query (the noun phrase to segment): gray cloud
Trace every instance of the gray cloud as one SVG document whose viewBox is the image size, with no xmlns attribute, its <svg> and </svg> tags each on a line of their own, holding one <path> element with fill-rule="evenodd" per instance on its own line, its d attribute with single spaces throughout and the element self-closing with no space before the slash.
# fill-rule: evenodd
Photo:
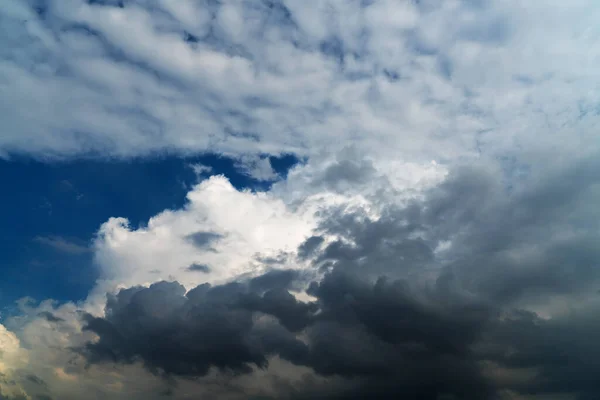
<svg viewBox="0 0 600 400">
<path fill-rule="evenodd" d="M 208 265 L 204 264 L 201 264 L 195 263 L 191 265 L 186 269 L 193 272 L 197 272 L 208 273 L 212 270 L 211 269 Z"/>
<path fill-rule="evenodd" d="M 223 238 L 223 235 L 217 233 L 211 232 L 197 232 L 190 235 L 186 238 L 197 247 L 204 249 L 210 249 L 212 244 L 222 238 Z"/>
<path fill-rule="evenodd" d="M 253 320 L 252 309 L 240 304 L 243 288 L 240 283 L 213 287 L 207 284 L 196 287 L 185 295 L 185 289 L 177 283 L 159 282 L 147 288 L 134 288 L 121 291 L 118 295 L 109 299 L 106 319 L 87 317 L 87 328 L 100 336 L 100 341 L 87 346 L 86 353 L 91 361 L 112 361 L 133 362 L 139 357 L 151 371 L 188 376 L 199 376 L 207 374 L 211 366 L 240 373 L 250 371 L 250 365 L 264 367 L 273 346 L 296 346 L 301 349 L 303 345 L 275 326 L 257 326 Z"/>
<path fill-rule="evenodd" d="M 261 156 L 263 157 L 258 156 L 254 157 L 244 156 L 236 163 L 236 167 L 243 173 L 258 181 L 277 181 L 280 177 L 273 169 L 269 157 Z"/>
<path fill-rule="evenodd" d="M 29 381 L 35 384 L 36 385 L 46 388 L 47 387 L 47 383 L 42 379 L 35 375 L 31 374 L 30 374 L 25 378 Z"/>
<path fill-rule="evenodd" d="M 307 258 L 313 254 L 324 241 L 324 238 L 320 236 L 311 236 L 303 243 L 301 245 L 298 249 L 298 256 L 301 258 Z"/>
<path fill-rule="evenodd" d="M 90 252 L 90 248 L 82 244 L 77 243 L 68 239 L 58 236 L 37 236 L 33 240 L 37 243 L 50 247 L 57 251 L 70 254 L 77 255 L 84 254 Z"/>
<path fill-rule="evenodd" d="M 100 341 L 88 344 L 84 352 L 90 361 L 132 362 L 139 358 L 153 372 L 179 376 L 200 376 L 206 374 L 211 366 L 240 373 L 250 373 L 250 365 L 265 368 L 269 355 L 276 355 L 295 364 L 309 366 L 322 375 L 352 377 L 362 381 L 361 387 L 349 389 L 354 394 L 375 391 L 385 398 L 414 395 L 428 400 L 446 392 L 465 398 L 480 398 L 491 390 L 478 370 L 469 350 L 491 313 L 485 307 L 436 294 L 429 301 L 436 300 L 435 306 L 419 299 L 404 282 L 381 279 L 374 285 L 337 271 L 311 286 L 309 293 L 318 299 L 315 303 L 301 303 L 282 287 L 277 288 L 281 280 L 263 279 L 260 285 L 235 283 L 219 286 L 201 285 L 184 295 L 184 289 L 176 283 L 159 283 L 146 288 L 125 289 L 108 301 L 106 319 L 87 317 L 87 328 L 99 335 Z M 266 322 L 256 317 L 262 314 L 270 315 L 277 320 Z M 338 394 L 345 398 L 353 397 L 343 391 Z M 261 294 L 268 281 L 272 287 Z M 301 341 L 296 337 L 300 332 L 305 339 Z"/>
<path fill-rule="evenodd" d="M 42 317 L 45 319 L 49 322 L 61 322 L 65 321 L 61 318 L 56 316 L 50 312 L 46 311 L 38 313 L 39 318 L 40 317 Z"/>
</svg>

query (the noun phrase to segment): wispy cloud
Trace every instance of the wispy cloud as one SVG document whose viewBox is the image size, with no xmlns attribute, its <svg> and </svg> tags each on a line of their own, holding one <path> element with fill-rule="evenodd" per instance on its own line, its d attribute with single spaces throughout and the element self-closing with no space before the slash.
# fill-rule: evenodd
<svg viewBox="0 0 600 400">
<path fill-rule="evenodd" d="M 243 156 L 235 165 L 244 173 L 254 179 L 260 181 L 274 181 L 280 177 L 273 169 L 269 157 L 261 156 Z"/>
<path fill-rule="evenodd" d="M 33 241 L 42 245 L 47 246 L 59 252 L 77 255 L 87 253 L 91 251 L 89 247 L 70 240 L 60 236 L 38 236 L 33 239 Z"/>
<path fill-rule="evenodd" d="M 197 177 L 199 177 L 206 174 L 210 174 L 213 170 L 214 169 L 210 166 L 199 163 L 194 163 L 196 164 L 191 164 L 187 165 L 193 170 Z"/>
</svg>

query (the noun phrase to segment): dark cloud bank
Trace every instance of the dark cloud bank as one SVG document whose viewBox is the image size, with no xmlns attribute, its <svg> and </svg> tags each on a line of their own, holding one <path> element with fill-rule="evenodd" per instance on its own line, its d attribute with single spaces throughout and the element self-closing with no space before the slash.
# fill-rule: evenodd
<svg viewBox="0 0 600 400">
<path fill-rule="evenodd" d="M 254 279 L 217 286 L 201 285 L 188 292 L 176 282 L 161 282 L 148 287 L 127 288 L 108 300 L 105 318 L 86 317 L 87 328 L 100 337 L 81 350 L 90 362 L 142 363 L 157 376 L 194 378 L 206 375 L 213 368 L 235 374 L 247 374 L 254 368 L 265 368 L 274 355 L 297 365 L 309 367 L 322 377 L 342 378 L 344 386 L 307 385 L 300 390 L 283 387 L 277 398 L 386 399 L 442 400 L 459 399 L 511 399 L 517 396 L 568 394 L 579 400 L 600 398 L 600 344 L 600 317 L 597 296 L 600 253 L 597 203 L 599 162 L 585 161 L 561 172 L 530 180 L 530 186 L 508 193 L 494 173 L 481 169 L 461 169 L 421 200 L 400 208 L 387 208 L 376 221 L 363 214 L 331 210 L 318 232 L 299 249 L 300 257 L 313 260 L 315 270 L 323 273 L 322 279 L 307 279 L 304 272 L 274 271 Z M 546 319 L 535 311 L 550 307 L 557 298 L 580 306 Z M 315 300 L 302 302 L 290 293 L 303 289 Z M 320 236 L 336 235 L 346 240 L 327 242 Z M 440 244 L 449 243 L 440 251 Z"/>
</svg>

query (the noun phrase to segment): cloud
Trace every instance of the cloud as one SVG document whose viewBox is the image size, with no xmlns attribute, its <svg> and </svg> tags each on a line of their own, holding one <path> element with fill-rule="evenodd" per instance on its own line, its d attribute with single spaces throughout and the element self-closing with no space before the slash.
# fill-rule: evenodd
<svg viewBox="0 0 600 400">
<path fill-rule="evenodd" d="M 38 316 L 45 318 L 48 322 L 61 322 L 65 320 L 61 319 L 63 318 L 57 317 L 50 312 L 46 311 L 45 311 L 38 313 Z"/>
<path fill-rule="evenodd" d="M 198 376 L 207 375 L 210 365 L 236 372 L 250 372 L 249 364 L 265 366 L 268 341 L 286 340 L 285 336 L 279 338 L 276 330 L 271 336 L 268 326 L 258 332 L 254 332 L 251 312 L 234 306 L 240 290 L 235 284 L 211 288 L 205 285 L 193 289 L 184 298 L 185 288 L 177 283 L 159 282 L 147 288 L 135 288 L 121 291 L 115 299 L 109 299 L 107 306 L 108 319 L 88 318 L 86 329 L 90 329 L 100 337 L 99 341 L 86 347 L 91 361 L 104 360 L 132 362 L 138 355 L 150 369 L 171 374 Z M 290 345 L 301 345 L 290 339 Z M 133 326 L 127 326 L 127 321 L 135 322 Z M 147 321 L 142 325 L 137 324 L 143 320 Z"/>
<path fill-rule="evenodd" d="M 186 237 L 192 242 L 194 246 L 205 249 L 210 248 L 210 244 L 222 238 L 223 236 L 219 234 L 211 232 L 205 232 L 199 231 L 201 232 L 192 233 Z"/>
<path fill-rule="evenodd" d="M 204 264 L 197 264 L 195 263 L 191 265 L 188 268 L 189 271 L 193 271 L 205 273 L 209 273 L 211 270 L 209 266 Z"/>
<path fill-rule="evenodd" d="M 18 382 L 15 380 L 17 369 L 26 365 L 27 352 L 23 349 L 17 336 L 13 333 L 7 330 L 5 326 L 0 323 L 0 399 L 15 400 L 20 400 L 27 399 L 26 393 Z"/>
<path fill-rule="evenodd" d="M 204 174 L 208 174 L 212 172 L 212 167 L 198 163 L 194 163 L 196 164 L 189 164 L 189 167 L 193 170 L 197 177 L 199 177 Z"/>
<path fill-rule="evenodd" d="M 509 188 L 502 179 L 504 171 L 486 164 L 454 167 L 442 182 L 397 199 L 393 191 L 363 196 L 364 203 L 338 202 L 339 191 L 285 203 L 272 196 L 285 185 L 266 193 L 238 192 L 217 176 L 194 187 L 183 210 L 165 212 L 137 231 L 125 227 L 101 234 L 94 250 L 112 285 L 97 287 L 108 299 L 98 304 L 92 295 L 84 305 L 25 305 L 23 318 L 11 321 L 13 331 L 26 341 L 32 355 L 25 370 L 46 382 L 48 393 L 77 393 L 73 383 L 118 398 L 150 381 L 155 389 L 139 392 L 151 396 L 167 389 L 174 398 L 184 398 L 187 390 L 198 390 L 209 398 L 333 398 L 349 399 L 375 395 L 381 398 L 535 399 L 561 395 L 575 400 L 597 395 L 595 356 L 600 349 L 590 338 L 597 336 L 598 277 L 594 268 L 600 258 L 593 244 L 597 242 L 597 157 L 580 159 L 529 177 L 526 183 Z M 184 248 L 190 259 L 227 254 L 226 263 L 212 263 L 210 272 L 191 275 L 179 256 Z M 282 264 L 261 262 L 264 240 L 250 241 L 260 226 L 264 235 L 278 235 L 267 242 L 285 250 Z M 173 275 L 169 282 L 149 270 L 160 266 Z M 305 212 L 316 198 L 321 206 L 311 221 Z M 49 360 L 58 373 L 48 374 L 37 360 Z M 281 240 L 283 232 L 296 232 L 298 226 L 306 226 L 300 235 Z M 289 186 L 302 175 L 298 170 L 290 175 Z M 189 238 L 201 231 L 200 247 Z M 239 218 L 231 212 L 242 212 L 249 217 Z M 108 389 L 109 381 L 123 389 Z"/>
<path fill-rule="evenodd" d="M 240 159 L 236 165 L 242 172 L 254 179 L 260 181 L 272 181 L 276 180 L 280 177 L 273 169 L 269 158 L 267 157 L 245 156 Z"/>
<path fill-rule="evenodd" d="M 21 302 L 19 312 L 2 323 L 2 397 L 152 399 L 161 397 L 223 399 L 274 398 L 371 398 L 521 400 L 554 399 L 584 400 L 598 397 L 598 327 L 599 199 L 596 94 L 598 5 L 589 0 L 578 0 L 564 5 L 509 1 L 377 2 L 323 0 L 311 5 L 293 1 L 193 2 L 64 2 L 5 2 L 0 7 L 0 83 L 11 100 L 0 107 L 7 134 L 0 136 L 0 153 L 4 158 L 20 154 L 52 160 L 88 156 L 134 157 L 166 152 L 184 155 L 212 152 L 229 154 L 248 177 L 273 183 L 267 191 L 236 190 L 224 176 L 212 176 L 190 189 L 183 208 L 163 211 L 139 226 L 131 226 L 124 215 L 109 219 L 100 228 L 89 250 L 58 236 L 38 237 L 34 241 L 70 254 L 92 251 L 100 278 L 86 300 L 79 303 Z M 288 152 L 305 160 L 282 178 L 275 173 L 270 157 Z M 194 165 L 197 175 L 210 174 L 208 166 Z"/>
<path fill-rule="evenodd" d="M 90 248 L 86 246 L 81 245 L 62 237 L 58 236 L 37 236 L 32 240 L 37 243 L 47 246 L 59 252 L 76 255 L 84 254 L 90 252 Z"/>
<path fill-rule="evenodd" d="M 223 176 L 213 176 L 193 188 L 188 194 L 188 202 L 183 209 L 164 212 L 152 218 L 144 228 L 130 229 L 126 220 L 114 218 L 108 221 L 101 227 L 94 245 L 96 263 L 100 266 L 100 279 L 113 283 L 111 287 L 135 285 L 146 282 L 150 283 L 163 279 L 178 280 L 188 288 L 204 282 L 222 282 L 247 273 L 259 274 L 265 271 L 265 265 L 252 259 L 257 255 L 264 257 L 277 257 L 281 251 L 293 251 L 309 234 L 313 226 L 312 205 L 308 204 L 301 209 L 293 211 L 280 199 L 267 193 L 254 193 L 246 191 L 237 191 Z M 186 270 L 193 264 L 211 266 L 207 274 L 191 274 Z M 278 268 L 290 268 L 290 263 L 285 263 Z"/>
<path fill-rule="evenodd" d="M 365 153 L 390 161 L 399 155 L 410 160 L 445 159 L 482 154 L 501 156 L 518 149 L 522 157 L 539 157 L 546 152 L 574 154 L 587 145 L 594 151 L 595 93 L 587 83 L 597 80 L 595 55 L 597 4 L 590 0 L 578 0 L 570 6 L 534 4 L 524 6 L 514 1 L 454 1 L 444 4 L 383 1 L 374 2 L 323 0 L 313 7 L 286 1 L 267 3 L 256 1 L 208 3 L 156 1 L 152 6 L 136 2 L 87 2 L 80 0 L 62 2 L 23 2 L 7 1 L 0 8 L 3 30 L 0 58 L 5 92 L 11 99 L 0 111 L 6 130 L 0 141 L 1 154 L 25 153 L 42 158 L 67 158 L 83 155 L 134 156 L 169 151 L 185 154 L 209 151 L 241 155 L 292 153 L 311 156 L 322 149 L 337 150 L 353 142 Z M 273 177 L 265 157 L 249 170 L 266 180 Z"/>
<path fill-rule="evenodd" d="M 252 284 L 236 283 L 212 287 L 203 284 L 185 293 L 185 289 L 177 283 L 160 282 L 145 288 L 125 289 L 107 302 L 107 318 L 87 317 L 87 328 L 100 336 L 97 342 L 87 345 L 85 353 L 90 361 L 132 362 L 139 357 L 152 372 L 183 376 L 205 376 L 212 366 L 240 373 L 251 373 L 251 364 L 265 369 L 269 355 L 273 353 L 295 364 L 309 366 L 321 374 L 364 378 L 366 386 L 376 385 L 393 376 L 396 383 L 387 387 L 386 399 L 405 394 L 424 395 L 446 391 L 465 397 L 481 386 L 471 398 L 480 398 L 486 389 L 474 363 L 468 359 L 468 345 L 474 341 L 487 314 L 476 306 L 452 304 L 431 308 L 416 300 L 400 282 L 378 282 L 373 286 L 340 274 L 327 275 L 323 282 L 312 287 L 309 293 L 318 299 L 313 303 L 298 302 L 287 290 L 270 287 L 262 293 L 251 290 Z M 292 332 L 305 331 L 305 339 L 301 341 Z M 256 314 L 272 316 L 277 320 L 254 316 Z M 403 315 L 398 320 L 394 315 Z"/>
</svg>

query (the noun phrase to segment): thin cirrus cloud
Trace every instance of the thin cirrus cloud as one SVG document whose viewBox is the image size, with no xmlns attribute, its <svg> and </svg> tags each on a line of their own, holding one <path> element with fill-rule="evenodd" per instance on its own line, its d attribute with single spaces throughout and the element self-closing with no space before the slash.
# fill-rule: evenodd
<svg viewBox="0 0 600 400">
<path fill-rule="evenodd" d="M 38 236 L 33 239 L 34 243 L 35 242 L 53 249 L 59 252 L 76 255 L 84 254 L 89 252 L 90 248 L 81 244 L 76 243 L 65 238 L 58 236 Z"/>
<path fill-rule="evenodd" d="M 88 249 L 56 236 L 37 236 L 36 243 L 65 252 L 91 251 L 99 277 L 85 300 L 77 302 L 21 300 L 18 310 L 0 324 L 0 398 L 121 399 L 197 398 L 218 399 L 356 399 L 489 400 L 592 399 L 600 397 L 598 358 L 600 261 L 597 109 L 598 6 L 591 1 L 521 3 L 514 1 L 241 1 L 69 1 L 5 2 L 0 7 L 2 87 L 10 100 L 0 105 L 5 134 L 0 135 L 1 156 L 24 155 L 55 163 L 80 157 L 127 158 L 166 153 L 184 156 L 209 152 L 231 156 L 239 173 L 257 182 L 275 182 L 263 190 L 239 189 L 209 164 L 191 164 L 199 182 L 188 190 L 185 205 L 161 211 L 139 226 L 117 214 L 100 225 Z M 302 161 L 281 176 L 271 162 L 280 154 L 292 154 Z"/>
</svg>

